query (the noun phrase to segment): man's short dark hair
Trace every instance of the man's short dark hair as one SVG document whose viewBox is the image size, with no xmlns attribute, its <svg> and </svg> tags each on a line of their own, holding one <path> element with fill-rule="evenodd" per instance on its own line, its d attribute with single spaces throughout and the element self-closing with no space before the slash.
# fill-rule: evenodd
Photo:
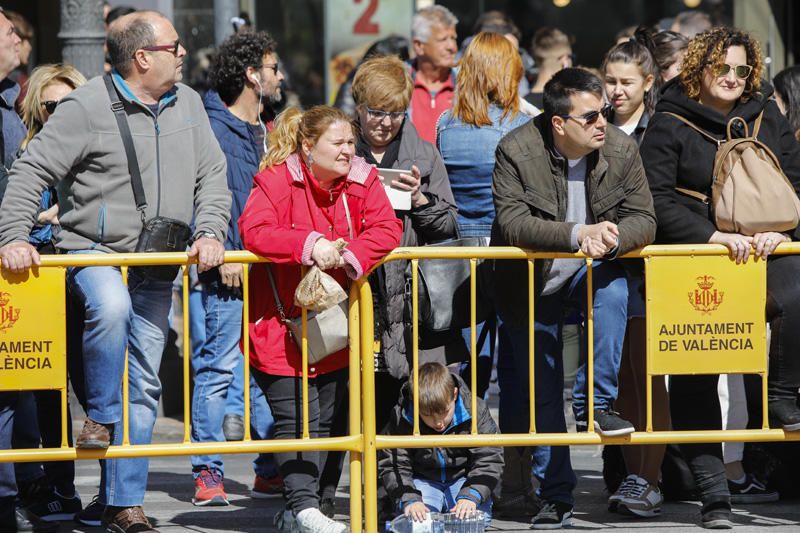
<svg viewBox="0 0 800 533">
<path fill-rule="evenodd" d="M 212 56 L 208 74 L 209 86 L 218 92 L 221 98 L 226 104 L 231 105 L 241 93 L 244 87 L 246 67 L 252 67 L 259 71 L 262 64 L 263 56 L 267 54 L 275 54 L 277 46 L 275 40 L 266 32 L 243 31 L 231 35 L 222 42 L 217 50 Z"/>
<path fill-rule="evenodd" d="M 603 97 L 603 85 L 600 79 L 589 71 L 582 68 L 567 68 L 557 72 L 545 86 L 543 96 L 543 113 L 548 123 L 553 116 L 561 116 L 568 115 L 573 107 L 570 98 L 574 93 L 587 92 Z"/>
<path fill-rule="evenodd" d="M 109 62 L 124 78 L 129 74 L 133 57 L 136 51 L 144 47 L 155 45 L 155 29 L 149 20 L 145 17 L 136 16 L 125 25 L 119 23 L 113 24 L 109 29 L 107 37 L 107 43 Z"/>
</svg>

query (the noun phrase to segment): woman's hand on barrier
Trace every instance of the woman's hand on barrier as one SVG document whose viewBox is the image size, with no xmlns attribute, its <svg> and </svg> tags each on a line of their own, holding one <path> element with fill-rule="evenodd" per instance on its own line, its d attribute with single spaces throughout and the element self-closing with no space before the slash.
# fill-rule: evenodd
<svg viewBox="0 0 800 533">
<path fill-rule="evenodd" d="M 233 290 L 239 289 L 242 285 L 243 275 L 243 265 L 238 263 L 226 263 L 219 266 L 219 272 L 222 284 Z"/>
<path fill-rule="evenodd" d="M 428 204 L 428 198 L 420 191 L 421 183 L 421 173 L 416 165 L 412 165 L 410 174 L 400 174 L 393 184 L 394 187 L 400 190 L 411 191 L 411 203 L 413 209 Z"/>
<path fill-rule="evenodd" d="M 740 234 L 715 231 L 707 242 L 714 244 L 724 244 L 729 250 L 731 259 L 735 260 L 737 264 L 746 263 L 750 255 L 753 244 L 753 237 Z"/>
<path fill-rule="evenodd" d="M 41 264 L 39 255 L 35 247 L 27 242 L 21 241 L 13 241 L 1 247 L 0 248 L 0 261 L 3 268 L 15 273 L 22 273 L 28 270 L 32 266 L 38 266 Z"/>
<path fill-rule="evenodd" d="M 332 242 L 324 238 L 320 238 L 315 243 L 311 253 L 311 257 L 317 267 L 324 271 L 339 266 L 341 259 L 341 255 Z"/>
<path fill-rule="evenodd" d="M 463 520 L 472 516 L 475 512 L 477 508 L 477 504 L 473 500 L 466 498 L 462 498 L 457 501 L 455 505 L 450 511 L 455 514 L 457 518 Z"/>
<path fill-rule="evenodd" d="M 779 244 L 783 242 L 790 242 L 791 240 L 789 236 L 785 234 L 776 232 L 766 232 L 762 233 L 758 233 L 753 236 L 753 245 L 755 249 L 755 256 L 765 259 L 771 254 L 772 254 Z"/>
<path fill-rule="evenodd" d="M 413 503 L 409 504 L 405 507 L 404 512 L 405 516 L 411 518 L 411 520 L 418 522 L 423 522 L 426 518 L 430 512 L 423 502 L 418 501 Z"/>
</svg>

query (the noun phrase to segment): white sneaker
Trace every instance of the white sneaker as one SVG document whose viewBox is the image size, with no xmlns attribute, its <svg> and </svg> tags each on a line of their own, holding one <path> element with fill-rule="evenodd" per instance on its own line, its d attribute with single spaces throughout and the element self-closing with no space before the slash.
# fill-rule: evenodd
<svg viewBox="0 0 800 533">
<path fill-rule="evenodd" d="M 640 517 L 648 518 L 660 515 L 663 496 L 658 488 L 651 485 L 644 479 L 639 477 L 623 498 L 618 505 L 619 512 L 625 514 L 631 514 Z"/>
<path fill-rule="evenodd" d="M 301 533 L 343 533 L 347 530 L 347 526 L 343 523 L 331 519 L 326 516 L 317 508 L 308 508 L 296 514 L 296 521 Z"/>
<path fill-rule="evenodd" d="M 611 512 L 617 512 L 619 503 L 627 496 L 630 489 L 636 484 L 638 479 L 642 479 L 638 475 L 634 474 L 629 474 L 622 482 L 615 493 L 610 496 L 608 500 L 608 510 Z"/>
</svg>

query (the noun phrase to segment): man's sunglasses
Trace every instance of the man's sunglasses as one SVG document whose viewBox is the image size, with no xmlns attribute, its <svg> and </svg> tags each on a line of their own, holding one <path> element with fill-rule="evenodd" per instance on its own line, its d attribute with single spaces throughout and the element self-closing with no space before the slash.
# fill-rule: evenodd
<svg viewBox="0 0 800 533">
<path fill-rule="evenodd" d="M 178 55 L 181 44 L 180 39 L 176 39 L 173 43 L 169 44 L 161 45 L 145 46 L 140 48 L 141 50 L 153 52 L 158 51 L 167 51 L 171 53 L 175 56 Z"/>
<path fill-rule="evenodd" d="M 585 125 L 590 125 L 595 124 L 601 115 L 607 119 L 612 107 L 610 104 L 605 104 L 600 110 L 588 112 L 580 116 L 564 115 L 557 115 L 566 120 L 573 119 L 580 123 L 581 121 Z"/>
<path fill-rule="evenodd" d="M 732 69 L 736 77 L 743 80 L 748 78 L 752 71 L 753 67 L 749 65 L 742 65 L 734 66 L 727 64 L 723 64 L 715 67 L 714 70 L 718 77 L 726 77 Z"/>
<path fill-rule="evenodd" d="M 263 69 L 270 69 L 272 70 L 274 75 L 277 76 L 279 70 L 279 66 L 276 62 L 275 64 L 262 64 L 261 67 Z"/>
<path fill-rule="evenodd" d="M 48 114 L 53 114 L 59 102 L 60 101 L 54 100 L 47 100 L 49 101 L 44 101 L 39 105 L 43 106 Z"/>
</svg>

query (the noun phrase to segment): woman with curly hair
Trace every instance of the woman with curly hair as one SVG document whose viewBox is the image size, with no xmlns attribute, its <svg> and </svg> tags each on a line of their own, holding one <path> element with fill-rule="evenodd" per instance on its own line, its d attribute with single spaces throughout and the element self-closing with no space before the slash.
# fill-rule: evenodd
<svg viewBox="0 0 800 533">
<path fill-rule="evenodd" d="M 714 243 L 726 246 L 737 263 L 745 262 L 752 256 L 767 260 L 767 299 L 766 316 L 771 326 L 768 397 L 771 424 L 787 431 L 800 431 L 800 409 L 797 405 L 797 391 L 800 384 L 800 339 L 796 334 L 800 325 L 800 256 L 771 256 L 778 244 L 800 239 L 798 228 L 785 232 L 767 231 L 748 235 L 718 230 L 709 202 L 700 201 L 696 196 L 710 195 L 717 144 L 682 120 L 689 121 L 715 139 L 724 139 L 727 125 L 732 118 L 741 117 L 753 132 L 757 121 L 761 122 L 757 137 L 775 153 L 782 169 L 797 191 L 800 187 L 800 149 L 786 120 L 771 97 L 774 89 L 761 78 L 764 68 L 759 43 L 746 32 L 722 27 L 698 35 L 690 41 L 681 74 L 665 86 L 641 147 L 641 153 L 653 197 L 658 222 L 657 243 Z M 719 443 L 680 445 L 702 496 L 702 523 L 706 528 L 730 528 L 730 493 Z M 721 429 L 721 420 L 717 390 L 719 375 L 699 375 L 695 376 L 672 376 L 670 383 L 670 400 L 673 426 L 676 430 Z M 744 137 L 744 130 L 737 121 L 732 129 L 735 136 Z"/>
</svg>

